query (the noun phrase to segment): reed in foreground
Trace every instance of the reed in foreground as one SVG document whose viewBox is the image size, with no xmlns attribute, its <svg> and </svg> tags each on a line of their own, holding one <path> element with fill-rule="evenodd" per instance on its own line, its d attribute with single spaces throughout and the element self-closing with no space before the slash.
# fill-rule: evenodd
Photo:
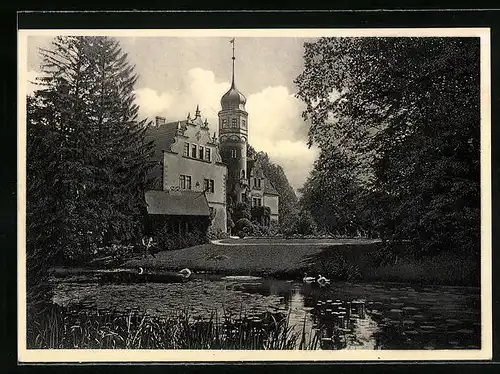
<svg viewBox="0 0 500 374">
<path fill-rule="evenodd" d="M 166 317 L 141 314 L 134 312 L 123 313 L 108 311 L 73 310 L 53 305 L 40 312 L 32 315 L 28 324 L 27 349 L 186 349 L 271 350 L 318 349 L 319 336 L 314 332 L 306 334 L 305 327 L 297 329 L 290 325 L 289 315 L 281 313 L 265 313 L 261 316 L 234 316 L 213 312 L 209 318 L 201 319 L 191 315 L 185 311 Z"/>
</svg>

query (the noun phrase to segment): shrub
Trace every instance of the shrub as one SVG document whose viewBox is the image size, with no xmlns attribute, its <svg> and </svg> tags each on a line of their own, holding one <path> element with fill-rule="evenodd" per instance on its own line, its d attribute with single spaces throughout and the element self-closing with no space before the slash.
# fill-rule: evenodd
<svg viewBox="0 0 500 374">
<path fill-rule="evenodd" d="M 207 239 L 210 240 L 226 239 L 229 235 L 228 233 L 220 229 L 216 229 L 212 227 L 210 227 L 207 233 Z"/>
<path fill-rule="evenodd" d="M 282 231 L 278 222 L 274 221 L 270 221 L 268 228 L 269 235 L 274 236 L 280 235 Z"/>
<path fill-rule="evenodd" d="M 236 222 L 235 227 L 238 231 L 242 231 L 245 230 L 246 232 L 253 233 L 253 225 L 248 218 L 241 218 Z"/>
<path fill-rule="evenodd" d="M 170 233 L 164 226 L 164 228 L 156 230 L 155 234 L 156 240 L 158 244 L 158 250 L 175 250 L 189 247 L 202 244 L 207 242 L 207 235 L 200 230 L 195 230 L 182 235 Z"/>
<path fill-rule="evenodd" d="M 233 212 L 231 216 L 235 222 L 238 222 L 241 218 L 245 218 L 249 220 L 253 217 L 252 216 L 250 209 L 250 205 L 248 203 L 242 202 L 236 204 L 233 209 Z"/>
<path fill-rule="evenodd" d="M 158 230 L 155 235 L 157 240 L 157 243 L 159 250 L 173 250 L 177 248 L 180 244 L 179 242 L 179 238 L 170 233 L 169 233 L 165 230 Z"/>
<path fill-rule="evenodd" d="M 95 255 L 106 256 L 112 256 L 116 258 L 120 258 L 125 257 L 132 254 L 134 251 L 134 247 L 135 246 L 131 245 L 111 244 L 111 245 L 99 248 L 94 252 Z"/>
<path fill-rule="evenodd" d="M 311 235 L 315 233 L 317 229 L 317 226 L 312 216 L 309 211 L 303 210 L 299 215 L 295 223 L 293 232 L 302 235 Z"/>
<path fill-rule="evenodd" d="M 265 226 L 269 224 L 270 219 L 271 211 L 270 207 L 264 206 L 255 206 L 257 207 L 252 207 L 251 210 L 252 221 L 256 221 L 260 224 Z"/>
<path fill-rule="evenodd" d="M 332 258 L 326 259 L 317 264 L 315 270 L 320 274 L 328 278 L 340 280 L 352 281 L 357 280 L 362 278 L 361 272 L 358 266 L 347 261 L 344 256 L 338 253 L 334 253 Z"/>
<path fill-rule="evenodd" d="M 237 222 L 241 219 L 245 219 L 250 220 L 251 218 L 251 212 L 249 203 L 241 202 L 236 204 L 232 210 L 232 219 L 236 222 Z"/>
<path fill-rule="evenodd" d="M 270 227 L 266 226 L 254 221 L 253 223 L 252 221 L 253 229 L 253 235 L 256 236 L 269 236 L 270 233 L 269 228 Z"/>
</svg>

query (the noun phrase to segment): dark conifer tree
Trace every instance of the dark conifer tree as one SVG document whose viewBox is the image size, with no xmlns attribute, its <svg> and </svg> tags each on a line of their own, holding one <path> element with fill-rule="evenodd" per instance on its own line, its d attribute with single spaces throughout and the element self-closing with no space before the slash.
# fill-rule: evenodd
<svg viewBox="0 0 500 374">
<path fill-rule="evenodd" d="M 43 60 L 41 86 L 28 101 L 28 193 L 27 198 L 28 212 L 28 251 L 37 257 L 45 253 L 47 260 L 77 260 L 98 254 L 98 249 L 111 243 L 133 243 L 140 233 L 145 211 L 144 198 L 145 178 L 149 167 L 152 145 L 144 140 L 145 122 L 136 120 L 138 109 L 134 102 L 133 86 L 137 78 L 127 60 L 127 55 L 122 52 L 117 41 L 107 37 L 69 37 L 55 38 L 50 49 L 41 50 Z"/>
</svg>

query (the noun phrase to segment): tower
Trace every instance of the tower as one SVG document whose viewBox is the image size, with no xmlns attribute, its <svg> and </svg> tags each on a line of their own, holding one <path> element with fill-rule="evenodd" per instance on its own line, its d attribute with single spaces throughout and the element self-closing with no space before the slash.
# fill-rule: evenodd
<svg viewBox="0 0 500 374">
<path fill-rule="evenodd" d="M 226 164 L 228 169 L 227 190 L 228 195 L 233 202 L 241 202 L 246 200 L 248 186 L 247 163 L 248 123 L 248 114 L 245 109 L 246 99 L 244 95 L 236 89 L 235 80 L 235 74 L 234 37 L 230 42 L 232 45 L 232 83 L 230 89 L 221 97 L 221 110 L 218 114 L 219 120 L 219 144 L 222 161 Z"/>
</svg>

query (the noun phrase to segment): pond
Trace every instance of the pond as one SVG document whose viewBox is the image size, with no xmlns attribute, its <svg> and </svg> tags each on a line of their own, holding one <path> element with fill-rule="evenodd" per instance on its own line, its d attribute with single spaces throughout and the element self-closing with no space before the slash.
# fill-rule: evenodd
<svg viewBox="0 0 500 374">
<path fill-rule="evenodd" d="M 297 331 L 310 335 L 316 334 L 320 339 L 319 349 L 480 349 L 480 294 L 478 288 L 438 286 L 417 287 L 404 284 L 379 284 L 334 282 L 322 288 L 316 283 L 308 284 L 295 280 L 281 280 L 252 277 L 237 277 L 203 274 L 194 274 L 187 282 L 171 283 L 135 283 L 103 281 L 102 274 L 96 273 L 80 274 L 76 273 L 51 279 L 55 284 L 54 302 L 63 306 L 76 305 L 80 308 L 128 312 L 132 311 L 159 316 L 167 316 L 180 310 L 187 310 L 194 319 L 208 318 L 215 310 L 221 315 L 252 317 L 271 312 L 284 313 Z"/>
</svg>

